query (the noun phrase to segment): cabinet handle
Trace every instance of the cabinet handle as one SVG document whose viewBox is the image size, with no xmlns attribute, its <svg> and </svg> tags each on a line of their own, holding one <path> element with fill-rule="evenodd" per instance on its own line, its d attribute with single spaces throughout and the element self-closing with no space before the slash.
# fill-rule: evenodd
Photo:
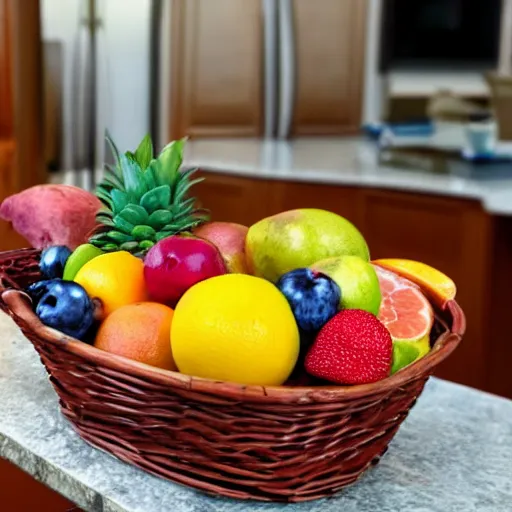
<svg viewBox="0 0 512 512">
<path fill-rule="evenodd" d="M 501 32 L 499 56 L 499 64 L 498 68 L 500 73 L 508 76 L 512 70 L 512 0 L 503 0 L 502 13 Z"/>
<path fill-rule="evenodd" d="M 277 117 L 277 52 L 277 10 L 275 0 L 263 0 L 264 40 L 264 116 L 264 132 L 265 138 L 271 138 L 275 137 Z"/>
<path fill-rule="evenodd" d="M 278 138 L 286 138 L 289 136 L 292 122 L 295 98 L 296 66 L 295 41 L 293 11 L 293 0 L 279 0 L 279 36 L 280 40 L 279 51 L 280 76 L 279 91 L 279 109 Z"/>
</svg>

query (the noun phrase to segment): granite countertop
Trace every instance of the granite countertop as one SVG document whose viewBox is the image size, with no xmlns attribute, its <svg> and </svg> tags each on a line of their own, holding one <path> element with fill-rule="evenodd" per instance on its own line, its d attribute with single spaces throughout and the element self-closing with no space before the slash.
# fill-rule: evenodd
<svg viewBox="0 0 512 512">
<path fill-rule="evenodd" d="M 375 143 L 364 138 L 303 138 L 287 141 L 256 139 L 228 139 L 190 140 L 186 146 L 185 165 L 196 166 L 206 171 L 217 171 L 234 175 L 308 182 L 340 184 L 393 189 L 460 197 L 480 200 L 489 213 L 499 215 L 512 215 L 512 165 L 509 173 L 493 175 L 484 171 L 476 178 L 461 172 L 441 173 L 399 168 L 378 161 L 378 151 Z"/>
<path fill-rule="evenodd" d="M 369 472 L 356 484 L 330 499 L 295 505 L 268 504 L 209 497 L 204 494 L 152 476 L 91 447 L 82 441 L 59 412 L 57 398 L 34 349 L 8 317 L 0 312 L 0 456 L 9 460 L 88 511 L 117 512 L 240 512 L 245 511 L 282 512 L 394 512 L 398 511 L 417 512 L 510 512 L 512 505 L 512 401 L 500 398 L 437 379 L 430 380 L 422 396 L 403 425 L 380 464 Z"/>
</svg>

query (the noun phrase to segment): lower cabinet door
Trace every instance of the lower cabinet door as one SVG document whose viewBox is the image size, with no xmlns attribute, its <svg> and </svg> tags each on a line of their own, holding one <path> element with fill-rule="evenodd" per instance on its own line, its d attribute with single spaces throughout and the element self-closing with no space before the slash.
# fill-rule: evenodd
<svg viewBox="0 0 512 512">
<path fill-rule="evenodd" d="M 69 511 L 78 512 L 79 510 L 74 504 L 49 488 L 34 479 L 29 475 L 10 463 L 3 459 L 0 459 L 0 509 L 7 512 L 33 512 L 37 511 L 60 512 L 65 512 Z"/>
</svg>

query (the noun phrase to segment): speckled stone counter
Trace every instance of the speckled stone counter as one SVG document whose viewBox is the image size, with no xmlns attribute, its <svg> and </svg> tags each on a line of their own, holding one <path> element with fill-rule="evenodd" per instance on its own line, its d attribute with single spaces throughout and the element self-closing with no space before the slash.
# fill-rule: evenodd
<svg viewBox="0 0 512 512">
<path fill-rule="evenodd" d="M 242 511 L 345 512 L 510 512 L 512 508 L 512 402 L 433 378 L 379 465 L 364 476 L 358 483 L 331 499 L 296 505 L 279 505 L 211 498 L 203 494 L 149 475 L 89 446 L 79 438 L 59 412 L 56 396 L 33 348 L 9 318 L 0 312 L 0 455 L 16 464 L 87 511 L 118 512 L 237 512 Z"/>
</svg>

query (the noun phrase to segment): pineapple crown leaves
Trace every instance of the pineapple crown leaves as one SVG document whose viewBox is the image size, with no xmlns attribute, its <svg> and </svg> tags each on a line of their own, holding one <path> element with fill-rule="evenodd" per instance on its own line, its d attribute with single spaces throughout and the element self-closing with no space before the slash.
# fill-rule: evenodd
<svg viewBox="0 0 512 512">
<path fill-rule="evenodd" d="M 183 152 L 186 139 L 174 141 L 163 148 L 159 155 L 155 159 L 152 141 L 149 135 L 145 136 L 135 151 L 121 154 L 107 132 L 106 138 L 115 160 L 115 165 L 105 165 L 105 176 L 95 192 L 104 205 L 97 214 L 99 228 L 91 238 L 90 242 L 106 251 L 123 249 L 141 255 L 157 241 L 171 235 L 188 231 L 208 220 L 208 211 L 194 208 L 195 198 L 188 197 L 191 187 L 200 182 L 202 178 L 190 179 L 196 169 L 180 170 L 183 159 Z"/>
</svg>

